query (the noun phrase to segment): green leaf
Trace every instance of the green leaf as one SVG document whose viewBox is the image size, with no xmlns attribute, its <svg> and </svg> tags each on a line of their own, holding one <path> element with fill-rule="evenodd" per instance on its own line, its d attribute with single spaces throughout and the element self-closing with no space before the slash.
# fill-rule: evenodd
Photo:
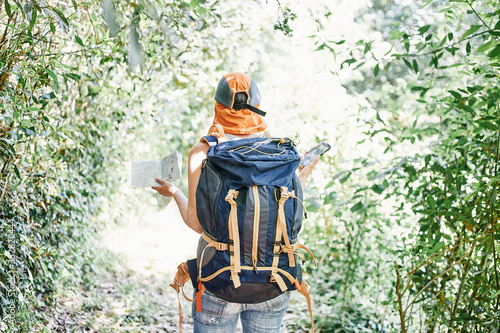
<svg viewBox="0 0 500 333">
<path fill-rule="evenodd" d="M 69 23 L 67 19 L 62 13 L 61 11 L 53 7 L 51 9 L 55 12 L 62 21 L 68 26 L 69 26 Z"/>
<path fill-rule="evenodd" d="M 427 156 L 426 154 L 425 161 L 425 165 L 428 166 L 430 161 L 431 161 L 432 156 L 433 155 L 429 154 Z"/>
<path fill-rule="evenodd" d="M 417 73 L 418 73 L 419 70 L 417 61 L 416 60 L 415 58 L 413 61 L 413 68 L 416 74 Z"/>
<path fill-rule="evenodd" d="M 46 100 L 55 99 L 56 97 L 56 96 L 54 92 L 49 92 L 51 93 L 47 93 L 41 94 L 43 95 L 39 98 L 42 99 L 48 99 Z M 39 109 L 36 110 L 40 111 Z"/>
<path fill-rule="evenodd" d="M 326 204 L 335 203 L 335 202 L 338 198 L 337 194 L 334 192 L 332 192 L 326 196 L 325 197 L 323 204 Z"/>
<path fill-rule="evenodd" d="M 410 90 L 413 91 L 422 91 L 426 90 L 426 88 L 421 86 L 411 86 Z"/>
<path fill-rule="evenodd" d="M 452 205 L 452 202 L 450 200 L 446 200 L 445 202 L 444 200 L 444 204 L 447 209 L 450 209 Z"/>
<path fill-rule="evenodd" d="M 474 109 L 471 107 L 467 105 L 466 105 L 462 108 L 464 108 L 464 110 L 470 113 L 474 113 Z"/>
<path fill-rule="evenodd" d="M 379 64 L 377 64 L 373 70 L 374 76 L 376 77 L 379 73 L 380 69 Z"/>
<path fill-rule="evenodd" d="M 336 41 L 329 41 L 333 43 L 334 43 L 338 45 L 341 45 L 345 43 L 346 42 L 345 38 L 344 40 Z"/>
<path fill-rule="evenodd" d="M 438 251 L 443 247 L 444 247 L 445 243 L 441 241 L 436 243 L 431 251 L 431 253 L 434 253 Z"/>
<path fill-rule="evenodd" d="M 47 68 L 45 68 L 45 69 L 49 75 L 52 79 L 54 89 L 56 92 L 59 91 L 59 85 L 57 76 L 54 72 Z"/>
<path fill-rule="evenodd" d="M 350 212 L 355 212 L 361 209 L 363 206 L 362 202 L 360 202 L 356 203 L 353 207 L 352 206 L 350 210 L 352 211 Z"/>
<path fill-rule="evenodd" d="M 341 184 L 345 183 L 348 179 L 350 177 L 351 173 L 348 173 L 348 174 L 340 179 L 339 180 L 339 181 Z"/>
<path fill-rule="evenodd" d="M 407 59 L 403 58 L 404 63 L 411 69 L 413 70 L 413 66 L 412 65 Z"/>
<path fill-rule="evenodd" d="M 348 64 L 349 65 L 353 63 L 357 62 L 357 60 L 353 58 L 349 59 L 348 59 L 343 62 L 342 62 L 341 66 L 341 70 L 343 68 L 344 64 Z"/>
<path fill-rule="evenodd" d="M 34 26 L 36 22 L 37 16 L 37 12 L 36 8 L 33 8 L 31 12 L 31 18 L 28 29 L 30 30 L 28 31 L 32 31 Z"/>
<path fill-rule="evenodd" d="M 403 36 L 405 35 L 405 33 L 401 31 L 397 30 L 392 30 L 390 33 L 390 38 L 388 39 L 393 40 L 394 40 L 398 39 Z"/>
<path fill-rule="evenodd" d="M 488 57 L 493 58 L 498 56 L 499 54 L 500 56 L 500 45 L 497 45 L 488 55 Z"/>
<path fill-rule="evenodd" d="M 469 42 L 467 42 L 466 47 L 466 51 L 468 55 L 471 51 L 471 46 Z"/>
<path fill-rule="evenodd" d="M 410 45 L 409 40 L 407 36 L 409 35 L 405 35 L 406 38 L 404 40 L 404 45 L 407 53 L 408 51 L 409 53 Z"/>
<path fill-rule="evenodd" d="M 75 36 L 75 39 L 77 43 L 83 47 L 84 45 L 80 37 L 79 36 Z"/>
<path fill-rule="evenodd" d="M 462 98 L 462 96 L 457 92 L 451 90 L 449 91 L 451 95 L 453 95 L 456 99 L 461 100 Z"/>
<path fill-rule="evenodd" d="M 472 25 L 462 36 L 460 40 L 464 40 L 467 37 L 471 35 L 478 30 L 481 26 L 482 25 Z"/>
<path fill-rule="evenodd" d="M 487 50 L 494 45 L 495 41 L 492 40 L 482 45 L 476 49 L 476 52 L 480 52 L 479 53 L 483 52 Z"/>
<path fill-rule="evenodd" d="M 9 18 L 13 15 L 12 14 L 9 2 L 7 1 L 9 0 L 5 0 L 4 3 L 5 9 L 7 14 Z"/>
<path fill-rule="evenodd" d="M 14 164 L 13 163 L 13 168 L 14 172 L 19 179 L 21 179 L 21 176 L 19 171 L 16 165 Z"/>
<path fill-rule="evenodd" d="M 384 187 L 380 185 L 373 185 L 371 188 L 375 193 L 380 194 L 385 190 L 385 187 Z"/>
<path fill-rule="evenodd" d="M 436 204 L 435 200 L 433 196 L 428 196 L 427 199 L 427 203 L 431 209 L 435 209 L 436 205 Z"/>
<path fill-rule="evenodd" d="M 332 177 L 332 181 L 333 181 L 339 178 L 346 173 L 349 173 L 346 171 L 342 171 L 340 172 L 339 172 Z"/>
<path fill-rule="evenodd" d="M 431 25 L 426 25 L 422 27 L 421 27 L 418 29 L 420 34 L 422 35 L 429 30 L 430 26 Z"/>
</svg>

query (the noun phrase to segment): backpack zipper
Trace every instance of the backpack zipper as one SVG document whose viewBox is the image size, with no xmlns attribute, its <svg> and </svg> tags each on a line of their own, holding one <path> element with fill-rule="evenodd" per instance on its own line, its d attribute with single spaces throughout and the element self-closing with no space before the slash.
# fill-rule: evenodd
<svg viewBox="0 0 500 333">
<path fill-rule="evenodd" d="M 259 233 L 260 211 L 260 200 L 258 191 L 258 187 L 255 185 L 252 186 L 253 191 L 254 201 L 254 215 L 253 236 L 252 257 L 252 261 L 254 269 L 256 271 L 258 256 L 258 239 Z"/>
<path fill-rule="evenodd" d="M 271 251 L 273 254 L 272 260 L 273 260 L 274 254 L 274 248 L 276 236 L 278 221 L 278 211 L 279 207 L 277 193 L 277 188 L 273 188 L 272 193 L 273 193 L 275 208 L 275 212 L 274 227 L 271 245 Z"/>
</svg>

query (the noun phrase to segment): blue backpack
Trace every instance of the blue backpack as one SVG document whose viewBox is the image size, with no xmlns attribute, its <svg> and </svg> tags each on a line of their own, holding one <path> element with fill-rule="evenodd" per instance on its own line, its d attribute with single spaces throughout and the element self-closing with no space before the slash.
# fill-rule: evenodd
<svg viewBox="0 0 500 333">
<path fill-rule="evenodd" d="M 203 164 L 196 193 L 197 215 L 203 231 L 199 244 L 196 265 L 196 276 L 190 271 L 192 280 L 196 279 L 197 299 L 205 289 L 226 301 L 240 303 L 257 303 L 271 299 L 288 290 L 298 290 L 306 296 L 311 314 L 309 297 L 306 285 L 302 280 L 302 270 L 297 258 L 305 259 L 301 249 L 311 252 L 297 242 L 305 210 L 302 202 L 303 192 L 298 178 L 295 172 L 300 160 L 293 141 L 287 138 L 251 138 L 232 141 L 220 141 L 214 136 L 207 136 L 203 138 L 210 146 Z M 198 310 L 202 303 L 197 302 Z"/>
</svg>

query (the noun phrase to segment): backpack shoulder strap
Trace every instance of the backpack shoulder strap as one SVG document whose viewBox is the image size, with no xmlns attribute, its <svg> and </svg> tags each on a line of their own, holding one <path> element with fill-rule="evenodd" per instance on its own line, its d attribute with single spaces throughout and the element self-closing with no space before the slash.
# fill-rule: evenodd
<svg viewBox="0 0 500 333">
<path fill-rule="evenodd" d="M 207 136 L 201 137 L 203 138 L 199 141 L 209 144 L 209 146 L 213 146 L 221 142 L 227 141 L 223 127 L 219 124 L 213 124 L 210 128 L 208 132 Z"/>
<path fill-rule="evenodd" d="M 209 136 L 205 136 L 200 139 L 200 142 L 204 142 L 208 144 L 211 147 L 216 145 L 219 143 L 219 139 L 216 136 L 212 135 L 207 135 Z"/>
<path fill-rule="evenodd" d="M 218 137 L 219 138 L 225 138 L 225 132 L 223 127 L 219 124 L 213 124 L 210 128 L 207 134 L 208 135 L 214 135 Z"/>
</svg>

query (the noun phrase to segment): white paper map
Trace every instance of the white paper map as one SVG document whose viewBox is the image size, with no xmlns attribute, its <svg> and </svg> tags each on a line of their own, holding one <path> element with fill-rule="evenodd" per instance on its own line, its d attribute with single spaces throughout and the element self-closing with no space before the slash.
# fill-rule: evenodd
<svg viewBox="0 0 500 333">
<path fill-rule="evenodd" d="M 131 166 L 131 187 L 147 187 L 160 185 L 155 180 L 155 178 L 171 181 L 173 181 L 181 178 L 182 162 L 182 155 L 178 152 L 169 155 L 162 160 L 146 161 L 142 160 L 132 161 Z"/>
</svg>

